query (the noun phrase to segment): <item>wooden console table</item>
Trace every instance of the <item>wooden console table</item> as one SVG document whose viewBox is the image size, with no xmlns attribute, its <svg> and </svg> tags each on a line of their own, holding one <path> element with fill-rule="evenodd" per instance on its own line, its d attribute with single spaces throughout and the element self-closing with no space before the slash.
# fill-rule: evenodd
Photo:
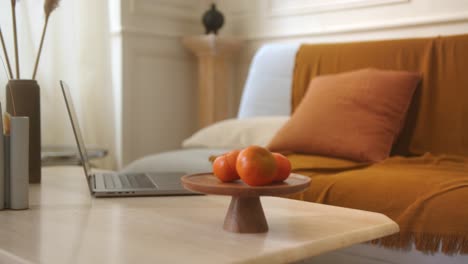
<svg viewBox="0 0 468 264">
<path fill-rule="evenodd" d="M 199 129 L 213 123 L 227 118 L 229 109 L 229 96 L 232 91 L 231 63 L 230 58 L 241 46 L 243 41 L 238 38 L 219 36 L 212 34 L 207 35 L 183 37 L 183 44 L 197 56 L 199 62 L 198 69 L 198 76 L 199 80 L 198 94 L 199 114 L 198 112 Z"/>
<path fill-rule="evenodd" d="M 288 263 L 305 259 L 330 251 L 378 238 L 398 232 L 398 225 L 382 214 L 273 197 L 262 197 L 262 204 L 271 229 L 267 233 L 255 234 L 239 234 L 223 231 L 223 221 L 231 198 L 226 196 L 187 196 L 108 198 L 94 198 L 90 196 L 82 167 L 44 167 L 42 184 L 31 184 L 30 189 L 30 209 L 21 211 L 4 210 L 0 212 L 0 263 L 103 263 L 233 263 Z"/>
</svg>

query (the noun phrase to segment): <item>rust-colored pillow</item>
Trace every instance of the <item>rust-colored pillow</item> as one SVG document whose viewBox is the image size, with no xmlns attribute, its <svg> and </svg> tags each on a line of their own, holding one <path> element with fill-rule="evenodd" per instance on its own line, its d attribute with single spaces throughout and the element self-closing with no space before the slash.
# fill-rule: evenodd
<svg viewBox="0 0 468 264">
<path fill-rule="evenodd" d="M 401 130 L 413 94 L 421 78 L 417 73 L 371 69 L 364 69 L 355 71 L 332 75 L 326 75 L 314 78 L 310 83 L 307 91 L 303 99 L 289 120 L 278 132 L 267 147 L 273 151 L 291 151 L 299 153 L 316 154 L 359 161 L 377 162 L 388 157 L 392 146 Z"/>
</svg>

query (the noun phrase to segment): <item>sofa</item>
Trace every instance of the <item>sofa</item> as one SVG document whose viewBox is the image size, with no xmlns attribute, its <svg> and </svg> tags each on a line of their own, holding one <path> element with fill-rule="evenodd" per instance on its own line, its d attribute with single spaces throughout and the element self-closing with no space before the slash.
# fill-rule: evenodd
<svg viewBox="0 0 468 264">
<path fill-rule="evenodd" d="M 148 156 L 133 162 L 123 170 L 132 172 L 155 171 L 183 171 L 187 173 L 211 171 L 209 157 L 219 155 L 231 149 L 240 148 L 250 144 L 265 145 L 298 106 L 307 88 L 307 82 L 317 76 L 366 67 L 374 67 L 397 70 L 409 70 L 422 72 L 423 82 L 415 94 L 403 129 L 389 159 L 376 163 L 362 163 L 330 157 L 299 154 L 290 155 L 294 171 L 312 177 L 312 186 L 306 192 L 291 198 L 385 213 L 405 227 L 401 234 L 316 257 L 312 261 L 321 263 L 468 263 L 468 219 L 462 211 L 468 211 L 465 196 L 468 200 L 468 122 L 468 79 L 465 72 L 468 67 L 468 35 L 431 38 L 353 43 L 303 45 L 299 43 L 267 44 L 260 48 L 253 59 L 245 85 L 237 118 L 203 129 L 185 141 L 182 149 Z M 434 234 L 423 231 L 432 230 L 429 226 L 439 223 L 451 226 L 452 222 L 460 224 L 447 234 Z M 392 201 L 402 197 L 408 201 L 399 213 Z M 299 59 L 307 58 L 302 64 L 311 69 L 298 74 Z M 270 125 L 272 132 L 258 131 L 253 123 L 263 127 Z M 219 134 L 234 134 L 226 143 L 220 140 Z M 443 210 L 451 206 L 461 210 Z M 439 183 L 430 180 L 444 178 Z M 243 127 L 236 132 L 234 126 Z M 305 52 L 310 55 L 298 57 Z M 434 191 L 430 188 L 441 186 Z"/>
</svg>

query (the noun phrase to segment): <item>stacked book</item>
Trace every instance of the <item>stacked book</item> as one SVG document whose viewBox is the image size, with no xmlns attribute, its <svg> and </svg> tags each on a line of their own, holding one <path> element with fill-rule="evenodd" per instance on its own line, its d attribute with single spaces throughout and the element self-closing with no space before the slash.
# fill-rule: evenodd
<svg viewBox="0 0 468 264">
<path fill-rule="evenodd" d="M 2 117 L 3 117 L 0 104 L 0 209 L 14 209 L 19 210 L 24 209 L 28 209 L 29 205 L 29 154 L 29 118 L 16 116 L 12 117 L 6 116 L 4 123 Z"/>
</svg>

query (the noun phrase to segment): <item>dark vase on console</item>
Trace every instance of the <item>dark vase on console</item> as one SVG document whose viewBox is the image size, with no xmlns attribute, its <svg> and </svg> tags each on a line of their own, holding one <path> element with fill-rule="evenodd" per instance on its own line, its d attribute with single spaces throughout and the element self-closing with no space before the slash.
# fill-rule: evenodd
<svg viewBox="0 0 468 264">
<path fill-rule="evenodd" d="M 216 9 L 216 5 L 212 4 L 210 9 L 204 13 L 203 18 L 202 16 L 202 21 L 206 31 L 206 35 L 212 33 L 217 34 L 219 29 L 223 26 L 224 22 L 224 18 L 223 14 Z"/>
<path fill-rule="evenodd" d="M 29 117 L 29 182 L 32 183 L 41 183 L 41 122 L 40 99 L 40 88 L 35 80 L 21 80 L 15 79 L 9 81 L 6 88 L 6 102 L 7 106 L 6 108 L 7 112 L 14 116 L 22 116 Z"/>
</svg>

